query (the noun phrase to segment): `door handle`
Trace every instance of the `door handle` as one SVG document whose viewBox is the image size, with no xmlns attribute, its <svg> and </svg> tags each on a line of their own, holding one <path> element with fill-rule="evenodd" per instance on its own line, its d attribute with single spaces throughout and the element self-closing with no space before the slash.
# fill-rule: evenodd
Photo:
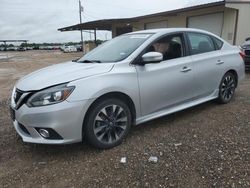
<svg viewBox="0 0 250 188">
<path fill-rule="evenodd" d="M 186 66 L 182 68 L 181 72 L 188 72 L 192 70 L 190 67 L 186 67 Z"/>
<path fill-rule="evenodd" d="M 218 60 L 216 64 L 219 65 L 224 64 L 224 61 L 220 60 Z"/>
</svg>

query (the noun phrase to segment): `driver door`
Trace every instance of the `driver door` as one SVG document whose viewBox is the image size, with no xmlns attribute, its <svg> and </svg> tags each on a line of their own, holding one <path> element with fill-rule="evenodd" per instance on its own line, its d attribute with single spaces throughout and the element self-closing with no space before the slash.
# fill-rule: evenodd
<svg viewBox="0 0 250 188">
<path fill-rule="evenodd" d="M 157 63 L 148 63 L 142 66 L 136 66 L 138 77 L 141 101 L 141 111 L 143 116 L 158 112 L 189 101 L 193 99 L 194 85 L 194 80 L 192 60 L 189 56 L 185 56 L 186 52 L 184 38 L 182 33 L 177 34 L 165 36 L 169 38 L 163 41 L 178 43 L 181 49 L 173 49 L 176 51 L 180 50 L 180 54 L 173 54 L 171 55 L 168 53 L 162 55 L 166 58 L 162 61 Z M 148 49 L 152 49 L 151 45 Z M 168 51 L 174 50 L 172 49 L 168 49 Z M 161 40 L 165 38 L 162 38 L 158 40 Z"/>
</svg>

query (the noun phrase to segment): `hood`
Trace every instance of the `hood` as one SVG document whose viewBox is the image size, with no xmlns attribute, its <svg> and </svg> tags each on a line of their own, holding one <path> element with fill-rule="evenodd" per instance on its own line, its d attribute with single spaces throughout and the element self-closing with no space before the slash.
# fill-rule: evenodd
<svg viewBox="0 0 250 188">
<path fill-rule="evenodd" d="M 29 91 L 38 90 L 55 85 L 68 82 L 75 80 L 108 72 L 112 69 L 114 64 L 112 63 L 86 63 L 66 62 L 68 63 L 63 63 L 47 67 L 34 72 L 24 77 L 17 82 L 16 87 L 17 88 L 23 91 Z"/>
</svg>

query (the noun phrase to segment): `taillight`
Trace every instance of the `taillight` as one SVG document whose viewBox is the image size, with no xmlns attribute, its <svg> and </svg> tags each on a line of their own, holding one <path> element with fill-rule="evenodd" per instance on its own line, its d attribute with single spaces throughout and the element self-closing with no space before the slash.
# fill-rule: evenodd
<svg viewBox="0 0 250 188">
<path fill-rule="evenodd" d="M 239 53 L 243 60 L 244 60 L 244 59 L 246 55 L 244 52 L 245 51 L 243 51 L 239 52 Z"/>
</svg>

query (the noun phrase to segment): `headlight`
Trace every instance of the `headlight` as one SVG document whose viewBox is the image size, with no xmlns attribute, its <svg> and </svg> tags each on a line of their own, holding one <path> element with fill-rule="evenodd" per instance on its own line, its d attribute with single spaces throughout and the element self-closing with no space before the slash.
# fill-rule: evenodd
<svg viewBox="0 0 250 188">
<path fill-rule="evenodd" d="M 59 103 L 67 99 L 70 94 L 71 94 L 75 87 L 73 86 L 67 86 L 64 84 L 62 85 L 61 85 L 49 88 L 38 92 L 34 94 L 28 99 L 27 104 L 30 107 L 36 107 L 41 106 L 50 105 L 54 104 Z"/>
</svg>

